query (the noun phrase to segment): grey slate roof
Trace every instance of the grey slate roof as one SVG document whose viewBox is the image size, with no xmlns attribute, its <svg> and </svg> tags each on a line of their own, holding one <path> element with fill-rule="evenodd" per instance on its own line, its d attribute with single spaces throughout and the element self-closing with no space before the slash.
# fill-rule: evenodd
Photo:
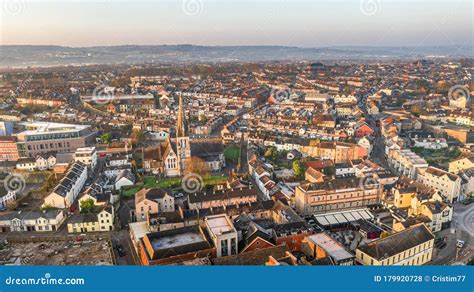
<svg viewBox="0 0 474 292">
<path fill-rule="evenodd" d="M 417 225 L 396 233 L 385 238 L 379 239 L 370 243 L 360 246 L 358 249 L 372 257 L 378 260 L 381 260 L 392 256 L 428 241 L 434 239 L 434 236 L 424 224 Z"/>
</svg>

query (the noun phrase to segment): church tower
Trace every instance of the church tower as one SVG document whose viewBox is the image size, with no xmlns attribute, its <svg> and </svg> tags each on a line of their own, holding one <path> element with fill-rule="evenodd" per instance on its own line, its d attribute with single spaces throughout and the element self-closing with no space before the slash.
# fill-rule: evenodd
<svg viewBox="0 0 474 292">
<path fill-rule="evenodd" d="M 180 175 L 184 175 L 187 169 L 187 165 L 190 161 L 191 155 L 190 139 L 188 135 L 188 130 L 184 112 L 182 95 L 180 93 L 179 100 L 179 106 L 177 119 L 176 132 L 176 144 Z"/>
</svg>

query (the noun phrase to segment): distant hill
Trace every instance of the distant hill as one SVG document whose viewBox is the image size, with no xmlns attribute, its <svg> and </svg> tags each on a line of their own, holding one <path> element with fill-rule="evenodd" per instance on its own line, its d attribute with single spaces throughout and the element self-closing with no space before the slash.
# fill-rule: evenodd
<svg viewBox="0 0 474 292">
<path fill-rule="evenodd" d="M 130 64 L 148 62 L 230 62 L 234 61 L 245 62 L 294 60 L 314 61 L 319 60 L 348 60 L 411 59 L 445 57 L 455 58 L 460 57 L 473 57 L 470 48 L 460 49 L 456 46 L 422 47 L 334 47 L 308 48 L 277 46 L 208 46 L 186 45 L 134 45 L 85 47 L 41 46 L 14 46 L 0 46 L 0 67 L 53 66 L 57 65 L 114 64 L 125 63 Z"/>
</svg>

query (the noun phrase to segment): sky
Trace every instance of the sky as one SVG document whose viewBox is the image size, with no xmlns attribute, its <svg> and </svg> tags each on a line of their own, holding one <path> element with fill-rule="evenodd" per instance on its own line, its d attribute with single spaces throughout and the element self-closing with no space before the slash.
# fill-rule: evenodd
<svg viewBox="0 0 474 292">
<path fill-rule="evenodd" d="M 0 0 L 0 45 L 58 45 L 78 47 L 87 46 L 185 44 L 208 45 L 277 45 L 307 47 L 346 46 L 402 46 L 473 45 L 473 0 L 467 0 L 276 0 L 81 0 L 44 1 L 38 0 Z"/>
</svg>

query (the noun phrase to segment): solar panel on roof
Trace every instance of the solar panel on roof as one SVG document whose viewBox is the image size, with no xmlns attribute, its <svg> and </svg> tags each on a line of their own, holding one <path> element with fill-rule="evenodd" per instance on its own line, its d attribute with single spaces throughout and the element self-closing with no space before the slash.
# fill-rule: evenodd
<svg viewBox="0 0 474 292">
<path fill-rule="evenodd" d="M 372 219 L 373 217 L 365 210 L 361 211 L 359 211 L 359 215 L 360 213 L 363 218 L 364 219 L 369 220 L 367 219 Z"/>
<path fill-rule="evenodd" d="M 357 220 L 362 219 L 362 216 L 358 213 L 360 212 L 355 211 L 357 212 L 353 212 L 352 214 L 356 221 Z"/>
<path fill-rule="evenodd" d="M 346 223 L 348 222 L 346 218 L 341 214 L 340 213 L 338 214 L 334 214 L 334 216 L 339 223 Z"/>
<path fill-rule="evenodd" d="M 344 213 L 341 214 L 350 222 L 355 221 L 357 220 L 353 217 L 352 213 L 353 215 L 353 212 L 346 212 Z"/>
<path fill-rule="evenodd" d="M 332 215 L 327 215 L 326 218 L 330 224 L 338 224 L 338 222 L 334 216 Z"/>
<path fill-rule="evenodd" d="M 324 226 L 330 225 L 330 224 L 326 219 L 324 216 L 319 216 L 315 218 L 317 222 Z"/>
</svg>

